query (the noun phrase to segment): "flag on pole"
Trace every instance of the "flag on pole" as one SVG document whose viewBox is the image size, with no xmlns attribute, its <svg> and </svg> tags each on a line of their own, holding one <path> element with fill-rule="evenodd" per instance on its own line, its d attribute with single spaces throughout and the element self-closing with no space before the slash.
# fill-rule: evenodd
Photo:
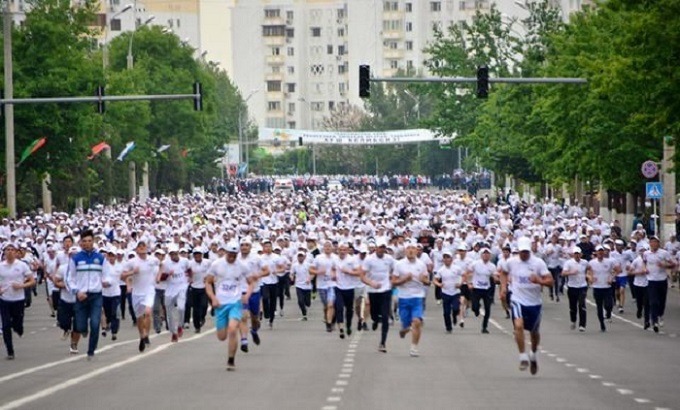
<svg viewBox="0 0 680 410">
<path fill-rule="evenodd" d="M 16 166 L 18 167 L 31 155 L 37 151 L 46 144 L 46 137 L 34 140 L 23 152 L 17 165 Z"/>
<path fill-rule="evenodd" d="M 121 152 L 117 158 L 117 161 L 123 161 L 123 160 L 135 147 L 135 143 L 133 142 L 128 142 L 125 148 Z"/>
<path fill-rule="evenodd" d="M 157 149 L 157 153 L 161 153 L 167 150 L 172 146 L 170 145 L 163 145 Z"/>
<path fill-rule="evenodd" d="M 97 156 L 102 152 L 106 150 L 110 150 L 112 148 L 105 142 L 101 142 L 92 147 L 91 151 L 91 155 L 87 157 L 89 161 L 93 159 Z"/>
</svg>

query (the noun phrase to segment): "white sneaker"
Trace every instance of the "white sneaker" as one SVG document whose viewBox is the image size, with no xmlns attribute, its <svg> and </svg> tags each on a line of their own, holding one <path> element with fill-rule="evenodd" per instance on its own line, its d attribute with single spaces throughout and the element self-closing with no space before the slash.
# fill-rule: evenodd
<svg viewBox="0 0 680 410">
<path fill-rule="evenodd" d="M 519 357 L 519 362 L 520 360 L 519 366 L 519 370 L 522 371 L 526 371 L 529 366 L 529 358 L 527 354 L 520 354 Z"/>
<path fill-rule="evenodd" d="M 284 316 L 284 313 L 283 309 L 279 312 L 279 316 L 282 317 Z"/>
<path fill-rule="evenodd" d="M 579 328 L 579 332 L 585 332 L 585 327 L 581 326 Z"/>
<path fill-rule="evenodd" d="M 659 316 L 658 321 L 659 326 L 663 328 L 664 326 L 664 322 L 662 317 L 660 317 Z"/>
<path fill-rule="evenodd" d="M 574 322 L 572 322 L 570 326 L 571 331 L 572 330 L 575 330 L 576 326 L 576 323 Z"/>
<path fill-rule="evenodd" d="M 419 352 L 418 352 L 417 348 L 413 347 L 412 346 L 409 352 L 409 355 L 412 357 L 417 357 L 419 356 Z"/>
</svg>

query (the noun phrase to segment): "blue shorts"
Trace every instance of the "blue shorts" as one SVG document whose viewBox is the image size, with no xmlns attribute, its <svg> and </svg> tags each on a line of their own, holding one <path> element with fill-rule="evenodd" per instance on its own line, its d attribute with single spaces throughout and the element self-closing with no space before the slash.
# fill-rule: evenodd
<svg viewBox="0 0 680 410">
<path fill-rule="evenodd" d="M 418 319 L 422 321 L 423 313 L 423 298 L 416 297 L 412 298 L 398 298 L 398 304 L 399 314 L 403 329 L 406 329 L 410 327 L 413 319 Z"/>
<path fill-rule="evenodd" d="M 615 285 L 617 289 L 620 288 L 626 288 L 628 282 L 628 278 L 624 276 L 625 277 L 618 277 L 617 275 Z"/>
<path fill-rule="evenodd" d="M 516 319 L 523 319 L 523 324 L 524 330 L 531 332 L 538 332 L 540 327 L 542 309 L 542 305 L 528 306 L 521 305 L 517 302 L 511 301 L 511 308 L 513 321 Z"/>
<path fill-rule="evenodd" d="M 318 289 L 318 293 L 321 301 L 324 306 L 333 305 L 334 305 L 335 301 L 335 295 L 334 288 L 330 288 L 326 289 Z"/>
<path fill-rule="evenodd" d="M 242 317 L 242 303 L 240 302 L 218 306 L 215 310 L 215 321 L 216 329 L 219 330 L 226 328 L 230 320 L 240 321 Z"/>
<path fill-rule="evenodd" d="M 258 290 L 258 292 L 252 293 L 248 300 L 247 304 L 243 304 L 243 309 L 248 310 L 251 314 L 255 315 L 259 315 L 260 309 L 261 294 Z"/>
</svg>

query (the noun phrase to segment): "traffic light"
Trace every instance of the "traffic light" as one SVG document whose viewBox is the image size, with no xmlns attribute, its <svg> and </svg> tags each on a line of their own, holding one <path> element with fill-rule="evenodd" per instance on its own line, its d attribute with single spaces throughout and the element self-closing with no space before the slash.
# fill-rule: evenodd
<svg viewBox="0 0 680 410">
<path fill-rule="evenodd" d="M 489 70 L 487 66 L 480 66 L 477 70 L 477 97 L 484 99 L 488 98 L 489 88 Z"/>
<path fill-rule="evenodd" d="M 202 93 L 202 86 L 200 82 L 195 82 L 193 86 L 194 102 L 194 110 L 197 111 L 202 111 L 203 106 Z"/>
<path fill-rule="evenodd" d="M 362 98 L 370 98 L 370 65 L 359 65 L 359 96 Z"/>
<path fill-rule="evenodd" d="M 99 114 L 104 114 L 105 112 L 105 103 L 101 98 L 105 96 L 105 90 L 104 86 L 98 86 L 96 92 L 96 97 L 100 97 L 97 103 L 97 110 Z"/>
</svg>

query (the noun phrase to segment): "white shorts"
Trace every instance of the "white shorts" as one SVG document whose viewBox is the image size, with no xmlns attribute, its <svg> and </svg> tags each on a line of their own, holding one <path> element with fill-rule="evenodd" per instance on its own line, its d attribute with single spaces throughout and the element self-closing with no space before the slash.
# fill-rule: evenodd
<svg viewBox="0 0 680 410">
<path fill-rule="evenodd" d="M 145 312 L 146 308 L 152 309 L 154 304 L 155 294 L 153 293 L 144 295 L 140 295 L 132 294 L 132 306 L 133 310 L 137 316 L 142 316 Z"/>
</svg>

